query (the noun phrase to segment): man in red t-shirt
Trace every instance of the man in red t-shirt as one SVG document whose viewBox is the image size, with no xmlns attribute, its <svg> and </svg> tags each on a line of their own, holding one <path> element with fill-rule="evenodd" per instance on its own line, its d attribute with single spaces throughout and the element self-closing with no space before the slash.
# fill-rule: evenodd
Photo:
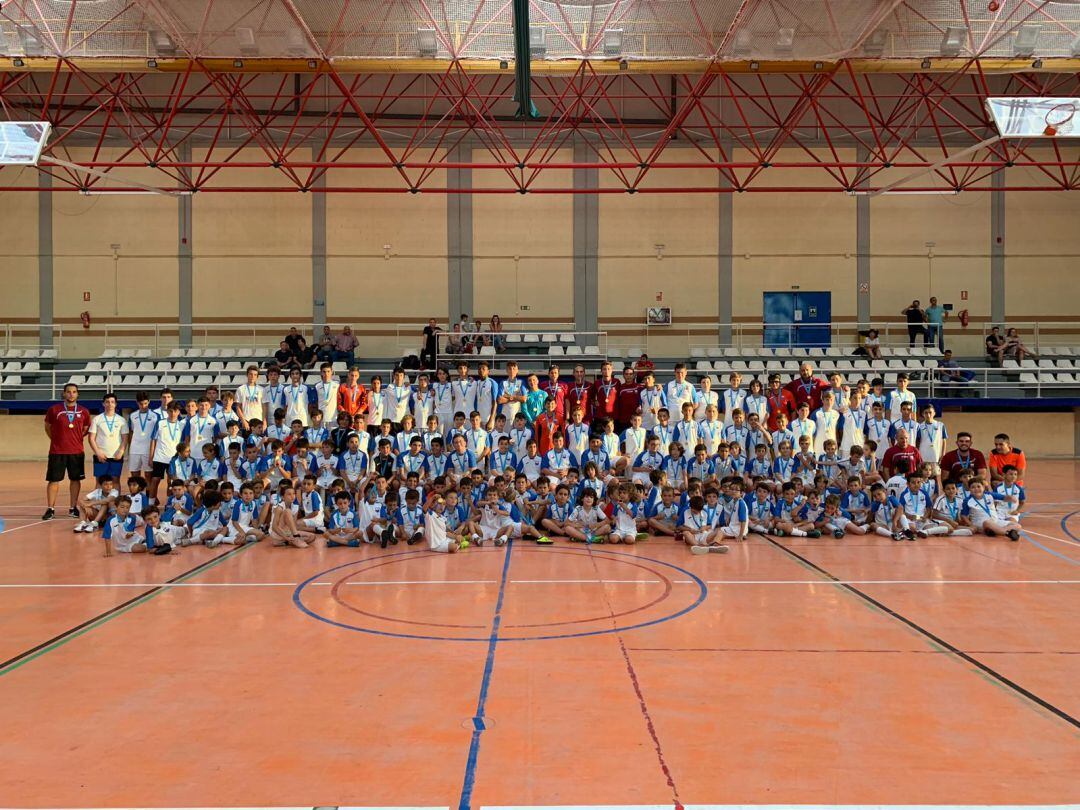
<svg viewBox="0 0 1080 810">
<path fill-rule="evenodd" d="M 566 425 L 566 398 L 568 391 L 568 387 L 565 382 L 559 382 L 560 371 L 558 364 L 552 364 L 549 368 L 549 378 L 540 384 L 540 389 L 548 393 L 549 397 L 553 398 L 555 402 L 555 409 L 554 413 L 560 425 Z"/>
<path fill-rule="evenodd" d="M 796 407 L 804 402 L 809 402 L 811 414 L 821 407 L 821 396 L 824 390 L 831 387 L 826 380 L 814 376 L 813 364 L 805 360 L 800 367 L 800 376 L 789 383 L 784 389 L 791 393 L 795 400 Z"/>
<path fill-rule="evenodd" d="M 767 430 L 774 431 L 778 429 L 777 418 L 778 413 L 785 413 L 789 423 L 794 420 L 797 412 L 797 407 L 795 399 L 791 392 L 781 387 L 781 378 L 779 374 L 770 374 L 768 380 L 769 386 L 767 396 L 768 417 Z"/>
<path fill-rule="evenodd" d="M 947 453 L 941 458 L 940 465 L 943 479 L 957 478 L 963 469 L 972 469 L 975 475 L 989 482 L 989 477 L 987 473 L 987 462 L 982 452 L 972 448 L 973 439 L 972 434 L 966 431 L 960 431 L 956 437 L 956 449 Z"/>
<path fill-rule="evenodd" d="M 897 474 L 896 467 L 899 459 L 907 459 L 909 463 L 908 472 L 915 472 L 920 468 L 923 462 L 920 454 L 916 447 L 910 443 L 910 439 L 907 430 L 901 429 L 896 432 L 893 446 L 887 449 L 881 462 L 887 478 Z"/>
<path fill-rule="evenodd" d="M 578 406 L 583 410 L 583 420 L 587 425 L 591 420 L 591 397 L 592 389 L 591 385 L 586 379 L 586 371 L 583 365 L 579 364 L 574 367 L 574 379 L 568 388 L 566 398 L 565 411 L 567 415 L 571 415 Z"/>
<path fill-rule="evenodd" d="M 615 419 L 620 387 L 618 381 L 614 379 L 612 365 L 608 360 L 602 364 L 600 378 L 593 383 L 590 398 L 592 405 L 592 419 Z"/>
<path fill-rule="evenodd" d="M 69 513 L 75 517 L 79 516 L 76 506 L 85 474 L 84 444 L 90 428 L 91 416 L 88 410 L 77 403 L 79 394 L 77 385 L 70 383 L 63 388 L 63 403 L 52 405 L 47 411 L 44 418 L 44 430 L 50 441 L 46 476 L 47 486 L 47 507 L 41 520 L 51 520 L 54 516 L 59 484 L 65 476 L 69 479 L 70 505 Z"/>
<path fill-rule="evenodd" d="M 618 386 L 618 391 L 615 408 L 615 430 L 619 435 L 630 426 L 630 420 L 634 413 L 641 409 L 641 391 L 643 386 L 636 381 L 636 375 L 632 366 L 626 366 L 623 371 L 624 377 L 622 382 Z"/>
</svg>

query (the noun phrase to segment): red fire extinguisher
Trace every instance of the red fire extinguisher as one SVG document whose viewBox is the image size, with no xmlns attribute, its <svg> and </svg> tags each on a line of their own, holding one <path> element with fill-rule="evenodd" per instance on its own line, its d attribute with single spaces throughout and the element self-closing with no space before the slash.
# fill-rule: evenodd
<svg viewBox="0 0 1080 810">
<path fill-rule="evenodd" d="M 969 313 L 967 309 L 963 309 L 958 314 L 958 318 L 961 324 L 964 328 L 968 327 L 970 319 Z"/>
<path fill-rule="evenodd" d="M 91 317 L 89 311 L 82 311 L 80 315 L 81 322 L 84 329 L 89 329 L 91 325 Z"/>
</svg>

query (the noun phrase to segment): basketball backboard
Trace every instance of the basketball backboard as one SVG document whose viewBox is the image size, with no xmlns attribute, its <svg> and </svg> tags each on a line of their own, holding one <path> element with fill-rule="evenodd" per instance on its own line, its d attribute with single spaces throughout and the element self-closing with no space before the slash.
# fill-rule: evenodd
<svg viewBox="0 0 1080 810">
<path fill-rule="evenodd" d="M 37 165 L 51 129 L 50 122 L 30 122 L 4 121 L 0 124 L 0 165 Z"/>
<path fill-rule="evenodd" d="M 1073 138 L 1080 137 L 1080 118 L 1075 117 L 1080 108 L 1080 98 L 1052 97 L 991 97 L 986 99 L 986 105 L 1002 138 Z"/>
</svg>

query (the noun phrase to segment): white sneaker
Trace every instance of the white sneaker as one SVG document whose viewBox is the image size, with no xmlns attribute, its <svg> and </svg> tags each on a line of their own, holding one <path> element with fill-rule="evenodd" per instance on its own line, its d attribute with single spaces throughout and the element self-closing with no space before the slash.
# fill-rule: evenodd
<svg viewBox="0 0 1080 810">
<path fill-rule="evenodd" d="M 205 542 L 206 548 L 215 548 L 222 543 L 224 538 L 220 534 L 210 539 Z"/>
<path fill-rule="evenodd" d="M 86 521 L 81 521 L 75 525 L 72 530 L 73 532 L 78 533 L 82 532 L 85 525 L 86 525 Z"/>
<path fill-rule="evenodd" d="M 707 551 L 711 553 L 715 553 L 724 554 L 728 553 L 730 550 L 729 546 L 724 544 L 720 545 L 711 546 L 707 547 Z"/>
<path fill-rule="evenodd" d="M 709 553 L 709 548 L 705 546 L 694 545 L 690 547 L 691 553 L 697 555 L 704 555 Z"/>
</svg>

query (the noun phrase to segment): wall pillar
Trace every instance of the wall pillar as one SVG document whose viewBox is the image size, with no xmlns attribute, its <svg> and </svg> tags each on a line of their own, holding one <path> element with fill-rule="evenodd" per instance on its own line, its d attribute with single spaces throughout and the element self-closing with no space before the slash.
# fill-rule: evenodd
<svg viewBox="0 0 1080 810">
<path fill-rule="evenodd" d="M 474 277 L 473 256 L 473 197 L 470 193 L 447 194 L 448 321 L 449 327 L 457 322 L 462 312 L 472 318 L 474 297 L 473 290 Z M 449 168 L 447 172 L 447 183 L 449 188 L 467 191 L 472 187 L 472 168 Z M 471 162 L 471 146 L 461 143 L 450 152 L 448 159 L 455 163 Z"/>
<path fill-rule="evenodd" d="M 194 196 L 181 194 L 178 198 L 178 301 L 179 343 L 181 347 L 190 347 L 192 343 L 193 301 L 193 226 L 192 221 Z M 182 162 L 191 162 L 191 145 L 183 142 L 178 149 L 178 159 Z M 191 170 L 181 169 L 187 176 Z"/>
<path fill-rule="evenodd" d="M 38 265 L 39 342 L 42 347 L 54 347 L 54 320 L 53 233 L 52 176 L 44 171 L 38 171 L 38 180 Z"/>
<path fill-rule="evenodd" d="M 857 265 L 856 284 L 857 320 L 859 329 L 866 329 L 871 320 L 871 249 L 870 234 L 871 198 L 864 194 L 856 197 L 856 255 Z M 857 163 L 869 163 L 869 151 L 861 145 L 857 150 Z M 865 186 L 865 182 L 858 185 Z"/>
<path fill-rule="evenodd" d="M 327 193 L 314 190 L 311 194 L 312 200 L 312 306 L 313 340 L 317 342 L 322 328 L 327 322 Z M 312 185 L 314 189 L 325 189 L 327 182 L 327 171 L 322 171 Z M 319 161 L 318 148 L 312 147 L 312 162 Z"/>
<path fill-rule="evenodd" d="M 733 298 L 733 204 L 734 192 L 721 192 L 718 196 L 718 248 L 717 252 L 718 292 L 718 339 L 720 345 L 732 346 Z M 731 139 L 723 135 L 721 139 L 722 152 L 730 160 L 733 152 Z M 727 174 L 721 173 L 719 183 L 720 188 L 731 188 L 731 182 Z"/>
<path fill-rule="evenodd" d="M 599 194 L 573 194 L 573 289 L 575 329 L 580 332 L 598 332 L 598 251 L 599 229 Z M 599 181 L 599 173 L 596 167 L 573 169 L 573 184 L 575 189 L 597 188 Z M 574 163 L 596 163 L 596 154 L 578 136 L 574 144 Z M 596 345 L 600 342 L 594 336 L 588 336 L 579 342 Z"/>
<path fill-rule="evenodd" d="M 999 170 L 991 176 L 992 191 L 991 196 L 990 259 L 990 295 L 991 323 L 996 324 L 1004 324 L 1006 316 L 1005 295 L 1006 291 L 1005 266 L 1005 246 L 1006 232 L 1005 209 L 1005 171 Z"/>
</svg>

